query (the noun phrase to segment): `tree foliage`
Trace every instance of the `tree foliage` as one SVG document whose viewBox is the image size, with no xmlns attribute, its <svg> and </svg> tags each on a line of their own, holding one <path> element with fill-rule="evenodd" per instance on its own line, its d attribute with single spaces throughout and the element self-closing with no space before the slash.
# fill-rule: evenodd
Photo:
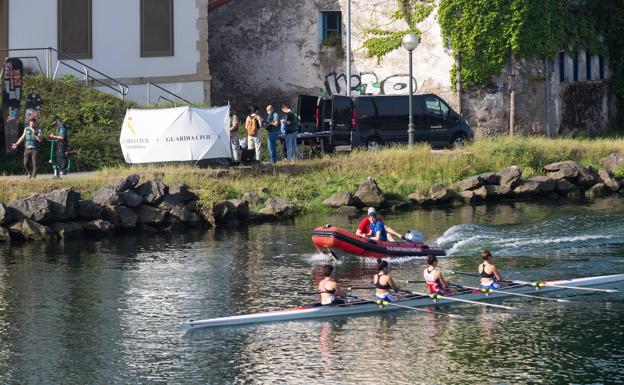
<svg viewBox="0 0 624 385">
<path fill-rule="evenodd" d="M 407 28 L 395 31 L 386 28 L 372 27 L 364 32 L 369 36 L 363 43 L 369 57 L 375 57 L 379 60 L 388 53 L 400 47 L 403 36 L 409 33 L 420 35 L 420 31 L 416 27 L 417 24 L 423 21 L 432 13 L 435 8 L 435 0 L 397 0 L 397 9 L 389 16 L 394 21 L 404 20 L 407 24 Z"/>
</svg>

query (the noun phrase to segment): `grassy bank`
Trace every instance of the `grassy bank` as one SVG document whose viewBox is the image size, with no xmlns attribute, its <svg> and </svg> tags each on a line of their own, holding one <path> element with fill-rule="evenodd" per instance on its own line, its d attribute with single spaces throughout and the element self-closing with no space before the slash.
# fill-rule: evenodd
<svg viewBox="0 0 624 385">
<path fill-rule="evenodd" d="M 326 210 L 321 205 L 322 200 L 339 191 L 354 191 L 367 176 L 373 176 L 389 198 L 404 199 L 415 190 L 426 191 L 433 183 L 442 183 L 451 187 L 455 181 L 483 172 L 496 171 L 510 165 L 516 165 L 521 168 L 524 177 L 538 175 L 545 164 L 562 160 L 575 160 L 586 166 L 598 167 L 601 158 L 613 152 L 624 152 L 624 139 L 548 139 L 536 137 L 524 138 L 499 138 L 488 140 L 479 140 L 460 150 L 431 151 L 428 146 L 422 145 L 410 150 L 404 147 L 391 148 L 375 152 L 361 151 L 302 161 L 293 164 L 281 163 L 274 167 L 243 169 L 201 169 L 188 165 L 158 165 L 105 168 L 88 178 L 57 181 L 40 179 L 35 181 L 24 179 L 12 179 L 10 183 L 3 181 L 0 187 L 0 200 L 7 202 L 33 192 L 48 191 L 61 187 L 74 187 L 88 197 L 102 185 L 131 173 L 140 173 L 143 179 L 159 177 L 166 183 L 186 182 L 199 194 L 202 204 L 207 205 L 224 199 L 239 198 L 247 191 L 267 188 L 266 196 L 281 197 L 312 211 Z"/>
</svg>

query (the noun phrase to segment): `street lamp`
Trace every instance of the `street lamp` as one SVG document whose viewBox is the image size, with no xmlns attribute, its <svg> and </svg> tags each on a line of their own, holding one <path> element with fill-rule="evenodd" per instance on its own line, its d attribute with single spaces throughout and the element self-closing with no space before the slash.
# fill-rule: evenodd
<svg viewBox="0 0 624 385">
<path fill-rule="evenodd" d="M 412 61 L 412 53 L 414 49 L 418 46 L 419 42 L 419 37 L 413 34 L 405 34 L 402 40 L 402 46 L 408 51 L 409 55 L 409 95 L 408 99 L 409 107 L 408 141 L 410 147 L 414 146 L 415 138 L 415 128 L 413 118 L 413 107 L 412 103 L 413 95 L 413 88 Z"/>
</svg>

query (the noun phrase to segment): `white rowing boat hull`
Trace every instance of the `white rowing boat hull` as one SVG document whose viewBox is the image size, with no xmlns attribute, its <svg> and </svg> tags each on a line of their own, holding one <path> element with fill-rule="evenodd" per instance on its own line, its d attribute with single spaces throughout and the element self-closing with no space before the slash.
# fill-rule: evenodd
<svg viewBox="0 0 624 385">
<path fill-rule="evenodd" d="M 189 330 L 210 327 L 248 324 L 257 323 L 321 318 L 377 312 L 384 312 L 400 310 L 400 307 L 392 306 L 381 307 L 373 303 L 362 303 L 354 302 L 347 305 L 304 307 L 251 314 L 199 320 L 191 320 L 179 323 L 181 327 Z M 590 277 L 567 280 L 547 281 L 545 286 L 540 287 L 538 292 L 533 286 L 524 285 L 507 288 L 491 293 L 487 296 L 482 293 L 470 291 L 453 294 L 451 298 L 470 300 L 482 300 L 509 297 L 508 293 L 520 293 L 531 294 L 565 290 L 570 290 L 548 285 L 561 285 L 573 287 L 591 287 L 602 286 L 624 281 L 624 274 Z M 404 306 L 415 307 L 423 307 L 435 305 L 430 297 L 418 296 L 411 298 L 403 299 L 394 303 Z M 451 299 L 440 299 L 436 304 L 455 304 L 460 303 Z"/>
</svg>

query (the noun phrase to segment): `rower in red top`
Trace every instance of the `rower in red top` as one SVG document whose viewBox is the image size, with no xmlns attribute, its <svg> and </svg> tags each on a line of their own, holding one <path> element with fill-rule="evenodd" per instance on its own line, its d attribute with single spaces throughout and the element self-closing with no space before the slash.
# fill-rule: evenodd
<svg viewBox="0 0 624 385">
<path fill-rule="evenodd" d="M 370 207 L 367 211 L 367 217 L 362 220 L 359 225 L 356 231 L 356 235 L 363 237 L 369 236 L 373 237 L 377 234 L 371 234 L 370 227 L 371 223 L 375 222 L 375 220 L 380 220 L 376 218 L 377 213 L 375 207 Z M 394 235 L 400 238 L 403 236 L 382 222 L 386 231 L 387 240 L 392 242 L 396 241 L 392 235 Z"/>
<path fill-rule="evenodd" d="M 376 288 L 375 295 L 376 299 L 376 303 L 380 305 L 395 301 L 395 296 L 390 292 L 390 288 L 396 292 L 399 291 L 399 288 L 389 273 L 389 266 L 388 262 L 384 260 L 380 260 L 378 263 L 378 274 L 374 275 L 373 282 Z"/>
<path fill-rule="evenodd" d="M 431 294 L 438 293 L 436 294 L 446 295 L 451 294 L 450 285 L 450 281 L 446 281 L 442 275 L 442 273 L 437 269 L 438 261 L 436 255 L 429 255 L 427 258 L 427 262 L 428 266 L 424 271 L 424 278 L 427 285 L 428 289 Z"/>
<path fill-rule="evenodd" d="M 323 265 L 323 274 L 324 278 L 319 282 L 318 290 L 319 289 L 321 300 L 321 305 L 332 305 L 343 304 L 345 295 L 344 291 L 340 288 L 336 282 L 332 277 L 333 269 L 334 269 L 332 265 Z"/>
<path fill-rule="evenodd" d="M 500 274 L 495 265 L 491 262 L 492 258 L 491 252 L 487 249 L 483 249 L 481 255 L 484 262 L 478 266 L 478 270 L 481 282 L 480 282 L 482 289 L 490 289 L 495 290 L 500 288 L 501 286 L 500 282 L 503 281 L 502 275 Z"/>
</svg>

